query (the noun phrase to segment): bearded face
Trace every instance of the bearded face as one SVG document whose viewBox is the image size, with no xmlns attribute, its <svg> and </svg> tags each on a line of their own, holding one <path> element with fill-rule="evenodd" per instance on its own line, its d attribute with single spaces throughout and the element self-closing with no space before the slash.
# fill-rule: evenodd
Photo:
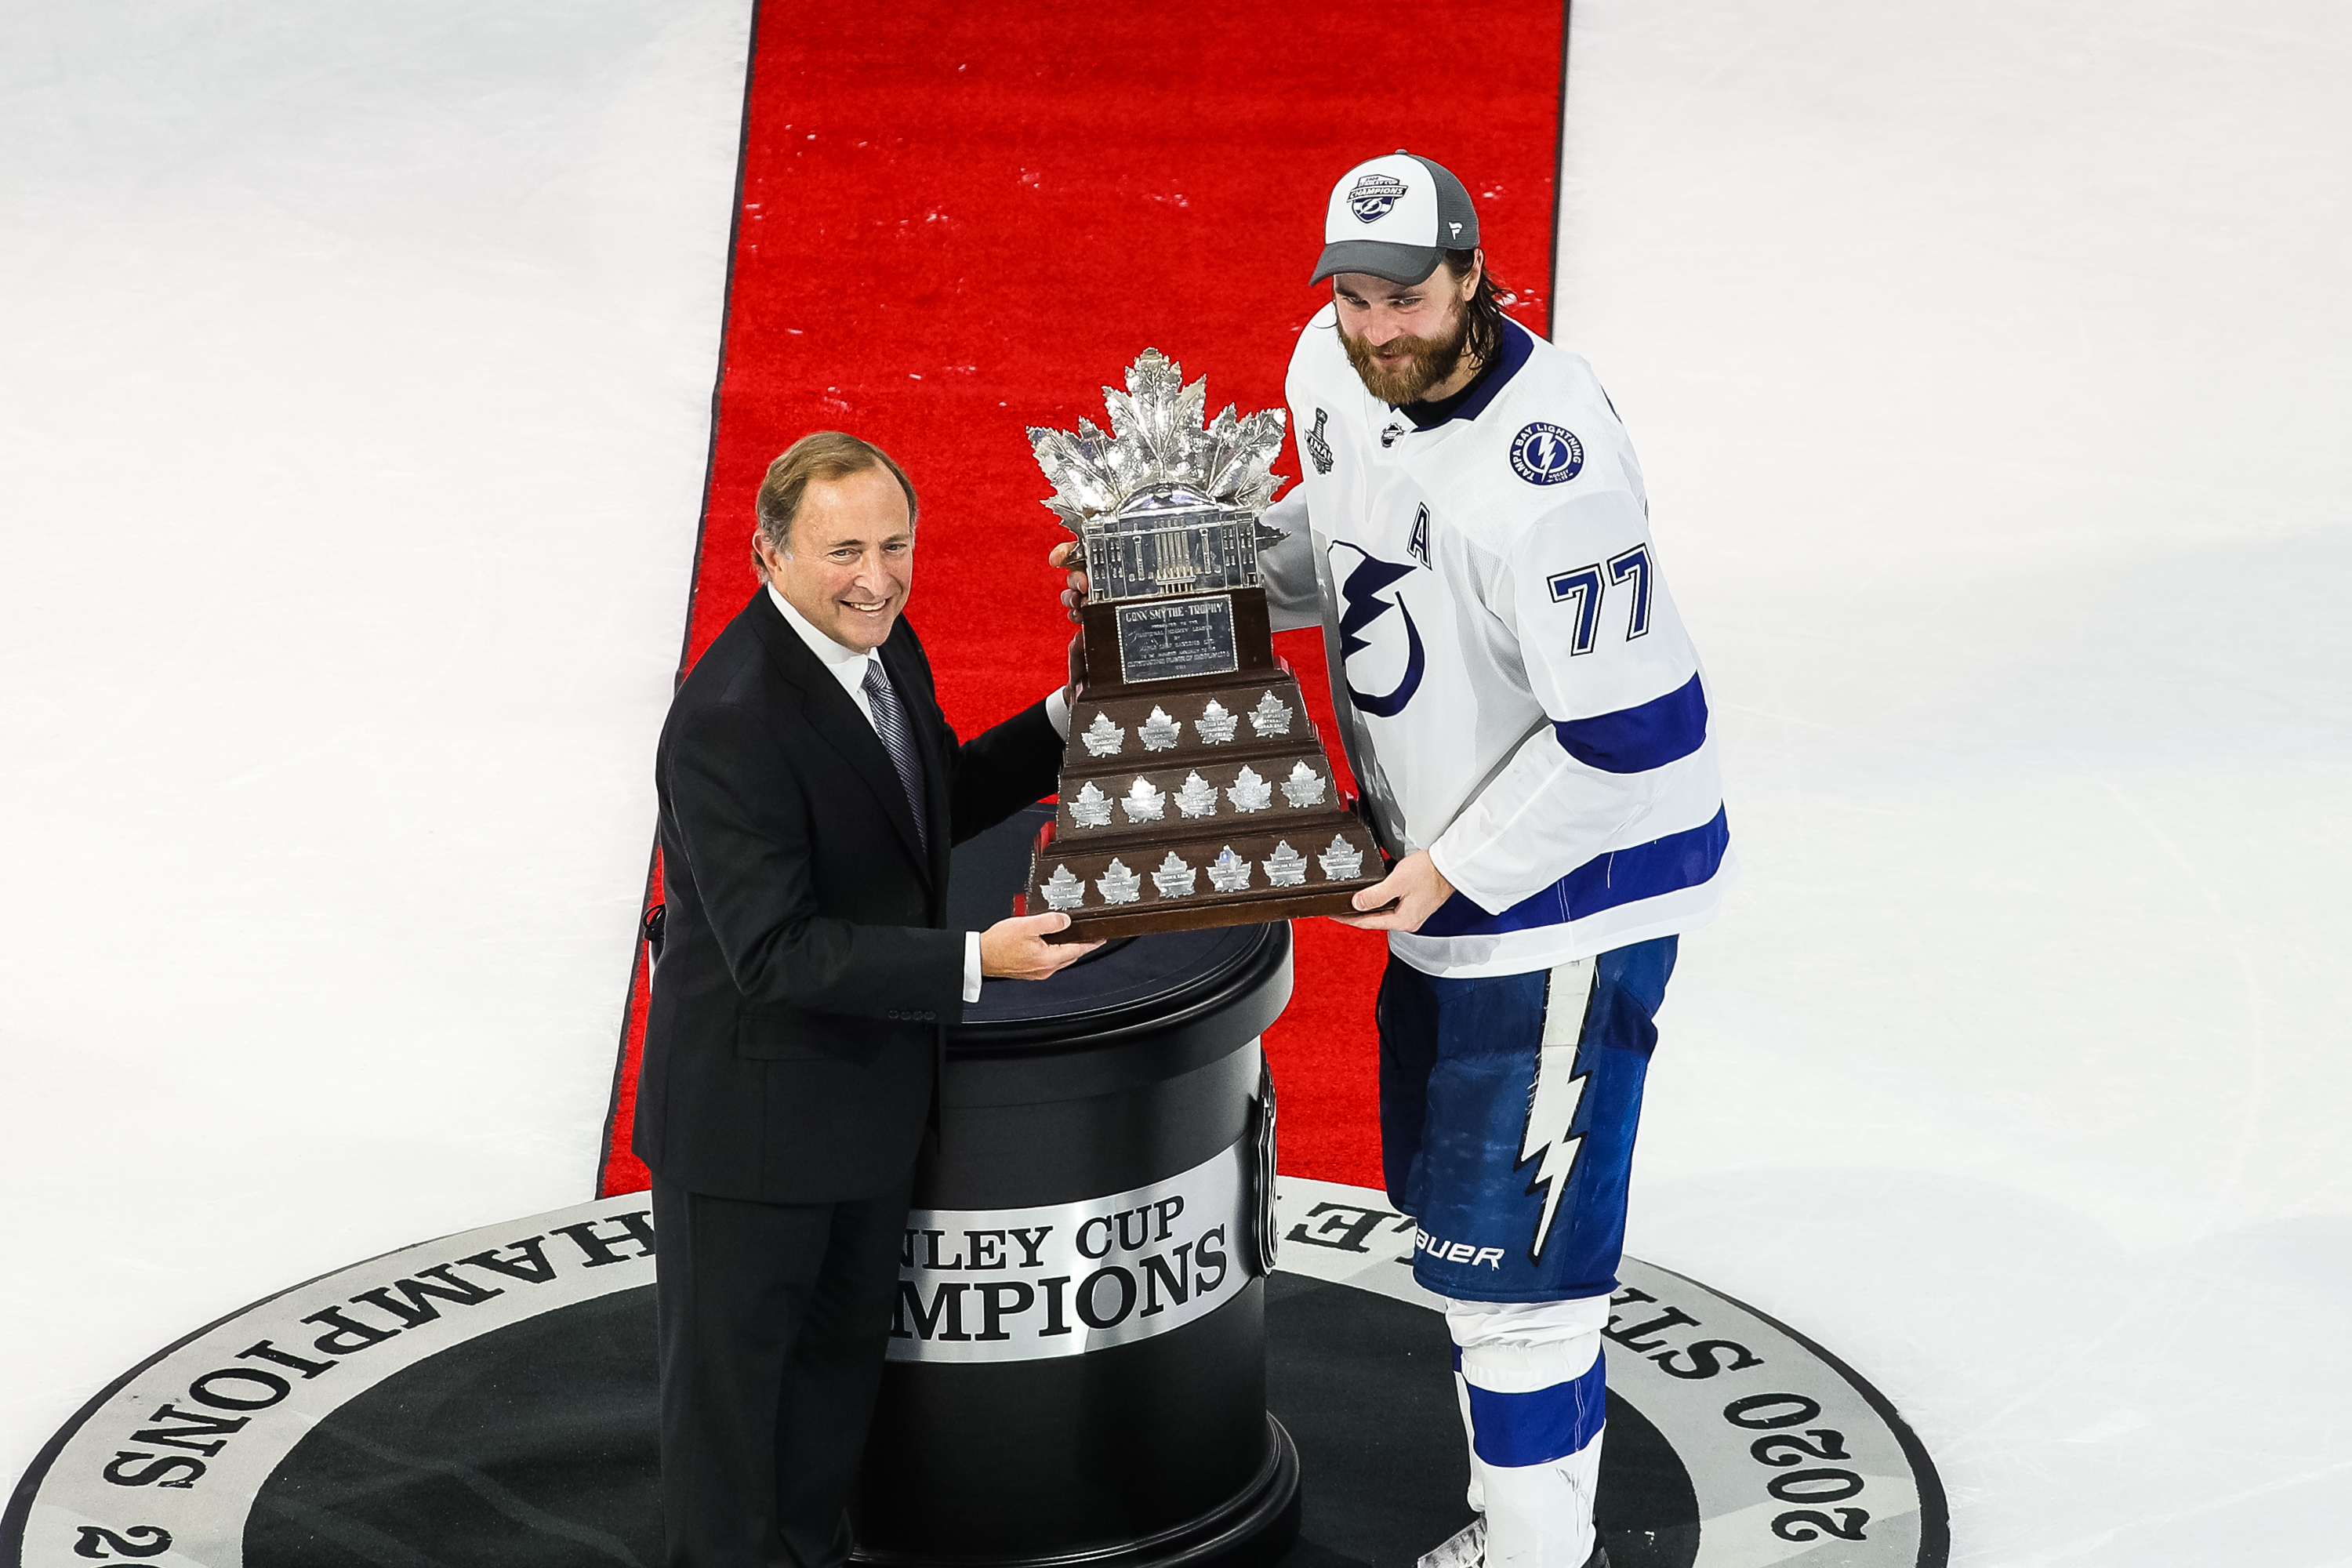
<svg viewBox="0 0 2352 1568">
<path fill-rule="evenodd" d="M 1368 340 L 1349 334 L 1342 323 L 1339 335 L 1347 355 L 1369 392 L 1381 402 L 1393 405 L 1414 402 L 1454 374 L 1465 351 L 1471 323 L 1466 307 L 1457 300 L 1452 307 L 1439 333 L 1428 337 L 1399 336 L 1375 347 Z"/>
</svg>

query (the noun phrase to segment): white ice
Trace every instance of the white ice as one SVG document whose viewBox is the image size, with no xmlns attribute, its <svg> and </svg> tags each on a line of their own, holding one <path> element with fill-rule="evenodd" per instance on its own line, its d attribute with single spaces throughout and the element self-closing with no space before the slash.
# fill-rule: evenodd
<svg viewBox="0 0 2352 1568">
<path fill-rule="evenodd" d="M 1636 1186 L 1633 1249 L 1771 1311 L 1856 1364 L 1911 1415 L 1951 1486 L 1960 1564 L 2350 1563 L 2352 1167 L 2336 1124 L 2352 1100 L 2347 788 L 2352 310 L 2351 14 L 2328 4 L 1742 6 L 1721 0 L 1580 0 L 1574 16 L 1559 336 L 1594 360 L 1643 454 L 1666 570 L 1708 658 L 1745 875 L 1722 921 L 1690 940 L 1665 1013 Z M 586 1195 L 652 818 L 646 755 L 677 649 L 713 374 L 746 14 L 739 0 L 159 7 L 121 0 L 21 0 L 0 18 L 0 1038 L 13 1198 L 0 1219 L 0 1481 L 13 1478 L 83 1398 L 146 1352 L 264 1291 L 375 1251 Z"/>
<path fill-rule="evenodd" d="M 86 1396 L 149 1352 L 268 1290 L 413 1240 L 589 1196 L 652 832 L 650 755 L 678 651 L 709 431 L 748 15 L 738 0 L 405 0 L 402 5 L 30 0 L 0 7 L 0 1050 L 9 1193 L 0 1238 L 0 1478 L 12 1480 Z"/>
<path fill-rule="evenodd" d="M 1685 942 L 1652 1079 L 1629 1245 L 1799 1326 L 1864 1370 L 1911 1415 L 1953 1491 L 1956 1563 L 2154 1565 L 2352 1563 L 2352 1159 L 2342 1127 L 2352 1104 L 2352 11 L 2339 5 L 1738 5 L 1726 0 L 1578 0 L 1573 21 L 1559 336 L 1593 360 L 1643 453 L 1665 571 L 1707 658 L 1744 878 L 1720 923 Z"/>
</svg>

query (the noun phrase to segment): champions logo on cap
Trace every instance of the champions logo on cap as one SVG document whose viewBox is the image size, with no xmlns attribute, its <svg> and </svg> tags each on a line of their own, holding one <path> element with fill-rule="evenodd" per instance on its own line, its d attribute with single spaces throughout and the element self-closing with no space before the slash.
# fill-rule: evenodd
<svg viewBox="0 0 2352 1568">
<path fill-rule="evenodd" d="M 1430 276 L 1448 250 L 1474 250 L 1479 243 L 1477 219 L 1465 189 L 1454 174 L 1431 160 L 1402 151 L 1354 165 L 1331 187 L 1325 216 L 1324 248 L 1310 280 L 1317 282 L 1339 273 L 1362 273 L 1405 284 L 1417 284 Z"/>
<path fill-rule="evenodd" d="M 1384 174 L 1369 172 L 1357 182 L 1348 195 L 1348 206 L 1360 221 L 1370 225 L 1386 216 L 1405 194 L 1407 187 L 1402 182 Z"/>
</svg>

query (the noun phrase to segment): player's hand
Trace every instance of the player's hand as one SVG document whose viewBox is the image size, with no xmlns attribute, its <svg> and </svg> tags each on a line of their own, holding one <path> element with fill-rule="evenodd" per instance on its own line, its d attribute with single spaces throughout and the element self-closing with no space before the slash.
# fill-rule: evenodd
<svg viewBox="0 0 2352 1568">
<path fill-rule="evenodd" d="M 1041 915 L 1012 918 L 1000 921 L 981 933 L 982 967 L 984 977 L 1036 980 L 1046 978 L 1101 945 L 1100 942 L 1052 944 L 1043 940 L 1046 934 L 1066 930 L 1072 921 L 1066 912 L 1054 911 Z"/>
<path fill-rule="evenodd" d="M 1076 564 L 1083 559 L 1079 542 L 1068 541 L 1055 546 L 1049 553 L 1048 565 L 1066 571 L 1066 584 L 1059 597 L 1069 617 L 1074 622 L 1079 619 L 1078 607 L 1084 603 L 1088 584 L 1087 574 Z"/>
<path fill-rule="evenodd" d="M 1350 901 L 1360 914 L 1332 916 L 1341 923 L 1364 930 L 1414 931 L 1455 891 L 1426 851 L 1417 851 L 1400 859 L 1381 881 L 1355 894 Z"/>
<path fill-rule="evenodd" d="M 1084 650 L 1084 639 L 1081 634 L 1073 636 L 1068 647 L 1067 658 L 1068 681 L 1065 690 L 1065 701 L 1074 708 L 1085 688 L 1087 670 Z"/>
</svg>

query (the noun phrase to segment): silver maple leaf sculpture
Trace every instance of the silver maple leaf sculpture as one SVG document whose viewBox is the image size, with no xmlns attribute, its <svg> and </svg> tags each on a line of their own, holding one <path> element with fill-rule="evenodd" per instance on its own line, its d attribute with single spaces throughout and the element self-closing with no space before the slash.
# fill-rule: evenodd
<svg viewBox="0 0 2352 1568">
<path fill-rule="evenodd" d="M 1185 385 L 1178 364 L 1149 347 L 1126 372 L 1127 392 L 1104 387 L 1111 434 L 1082 418 L 1075 434 L 1045 426 L 1027 430 L 1037 462 L 1057 493 L 1044 503 L 1075 533 L 1088 541 L 1090 522 L 1179 507 L 1214 510 L 1224 514 L 1248 540 L 1247 581 L 1255 583 L 1255 551 L 1285 536 L 1256 519 L 1286 480 L 1268 470 L 1285 438 L 1285 415 L 1277 408 L 1238 418 L 1232 405 L 1204 425 L 1205 377 Z"/>
</svg>

